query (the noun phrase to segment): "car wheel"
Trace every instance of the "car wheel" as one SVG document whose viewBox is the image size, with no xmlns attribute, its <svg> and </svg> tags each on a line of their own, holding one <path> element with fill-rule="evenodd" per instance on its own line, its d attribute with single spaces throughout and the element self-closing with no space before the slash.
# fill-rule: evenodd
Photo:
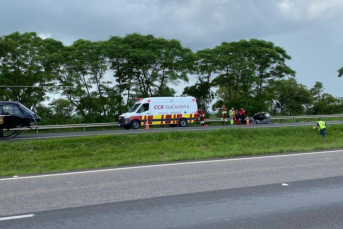
<svg viewBox="0 0 343 229">
<path fill-rule="evenodd" d="M 135 120 L 131 123 L 133 124 L 131 125 L 133 129 L 138 129 L 140 126 L 140 122 L 137 120 Z"/>
<path fill-rule="evenodd" d="M 186 127 L 187 125 L 187 119 L 181 119 L 179 122 L 179 126 L 182 127 Z"/>
</svg>

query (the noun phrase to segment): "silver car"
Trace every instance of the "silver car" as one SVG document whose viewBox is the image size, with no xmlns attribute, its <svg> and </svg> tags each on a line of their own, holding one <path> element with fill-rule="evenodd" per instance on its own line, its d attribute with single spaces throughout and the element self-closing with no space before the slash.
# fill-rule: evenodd
<svg viewBox="0 0 343 229">
<path fill-rule="evenodd" d="M 256 124 L 270 124 L 271 122 L 271 117 L 269 113 L 267 112 L 259 112 L 257 113 L 251 117 L 252 121 Z"/>
</svg>

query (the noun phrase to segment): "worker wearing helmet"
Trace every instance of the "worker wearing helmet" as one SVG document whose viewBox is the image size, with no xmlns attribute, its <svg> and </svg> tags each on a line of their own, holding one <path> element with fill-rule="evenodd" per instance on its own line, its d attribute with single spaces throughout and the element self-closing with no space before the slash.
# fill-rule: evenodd
<svg viewBox="0 0 343 229">
<path fill-rule="evenodd" d="M 224 121 L 226 125 L 228 125 L 227 118 L 227 110 L 225 105 L 223 105 L 222 108 L 222 114 L 221 119 L 222 125 L 224 125 Z"/>
</svg>

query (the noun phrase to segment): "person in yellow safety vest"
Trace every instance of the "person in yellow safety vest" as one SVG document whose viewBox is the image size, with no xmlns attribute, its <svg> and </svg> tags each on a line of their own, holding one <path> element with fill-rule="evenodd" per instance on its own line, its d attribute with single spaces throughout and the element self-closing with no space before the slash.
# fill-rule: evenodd
<svg viewBox="0 0 343 229">
<path fill-rule="evenodd" d="M 203 126 L 204 126 L 205 120 L 205 114 L 203 110 L 200 110 L 200 125 Z"/>
<path fill-rule="evenodd" d="M 326 123 L 323 121 L 321 121 L 321 118 L 318 118 L 318 120 L 317 125 L 320 131 L 320 135 L 322 135 L 324 139 L 327 139 L 325 132 L 326 130 Z"/>
<path fill-rule="evenodd" d="M 229 111 L 230 125 L 233 125 L 234 109 L 233 108 L 230 110 Z"/>
<path fill-rule="evenodd" d="M 227 120 L 227 110 L 225 105 L 223 105 L 222 110 L 222 114 L 221 119 L 222 125 L 224 125 L 224 121 L 226 125 L 228 125 Z"/>
</svg>

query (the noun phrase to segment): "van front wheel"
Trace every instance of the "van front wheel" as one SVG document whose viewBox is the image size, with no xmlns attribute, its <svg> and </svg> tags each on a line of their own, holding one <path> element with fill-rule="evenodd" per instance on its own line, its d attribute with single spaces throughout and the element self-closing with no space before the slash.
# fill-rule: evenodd
<svg viewBox="0 0 343 229">
<path fill-rule="evenodd" d="M 179 122 L 179 126 L 182 127 L 186 127 L 187 125 L 187 119 L 181 119 Z"/>
<path fill-rule="evenodd" d="M 135 120 L 131 123 L 133 124 L 131 125 L 133 129 L 138 129 L 140 126 L 140 122 L 137 120 Z"/>
</svg>

